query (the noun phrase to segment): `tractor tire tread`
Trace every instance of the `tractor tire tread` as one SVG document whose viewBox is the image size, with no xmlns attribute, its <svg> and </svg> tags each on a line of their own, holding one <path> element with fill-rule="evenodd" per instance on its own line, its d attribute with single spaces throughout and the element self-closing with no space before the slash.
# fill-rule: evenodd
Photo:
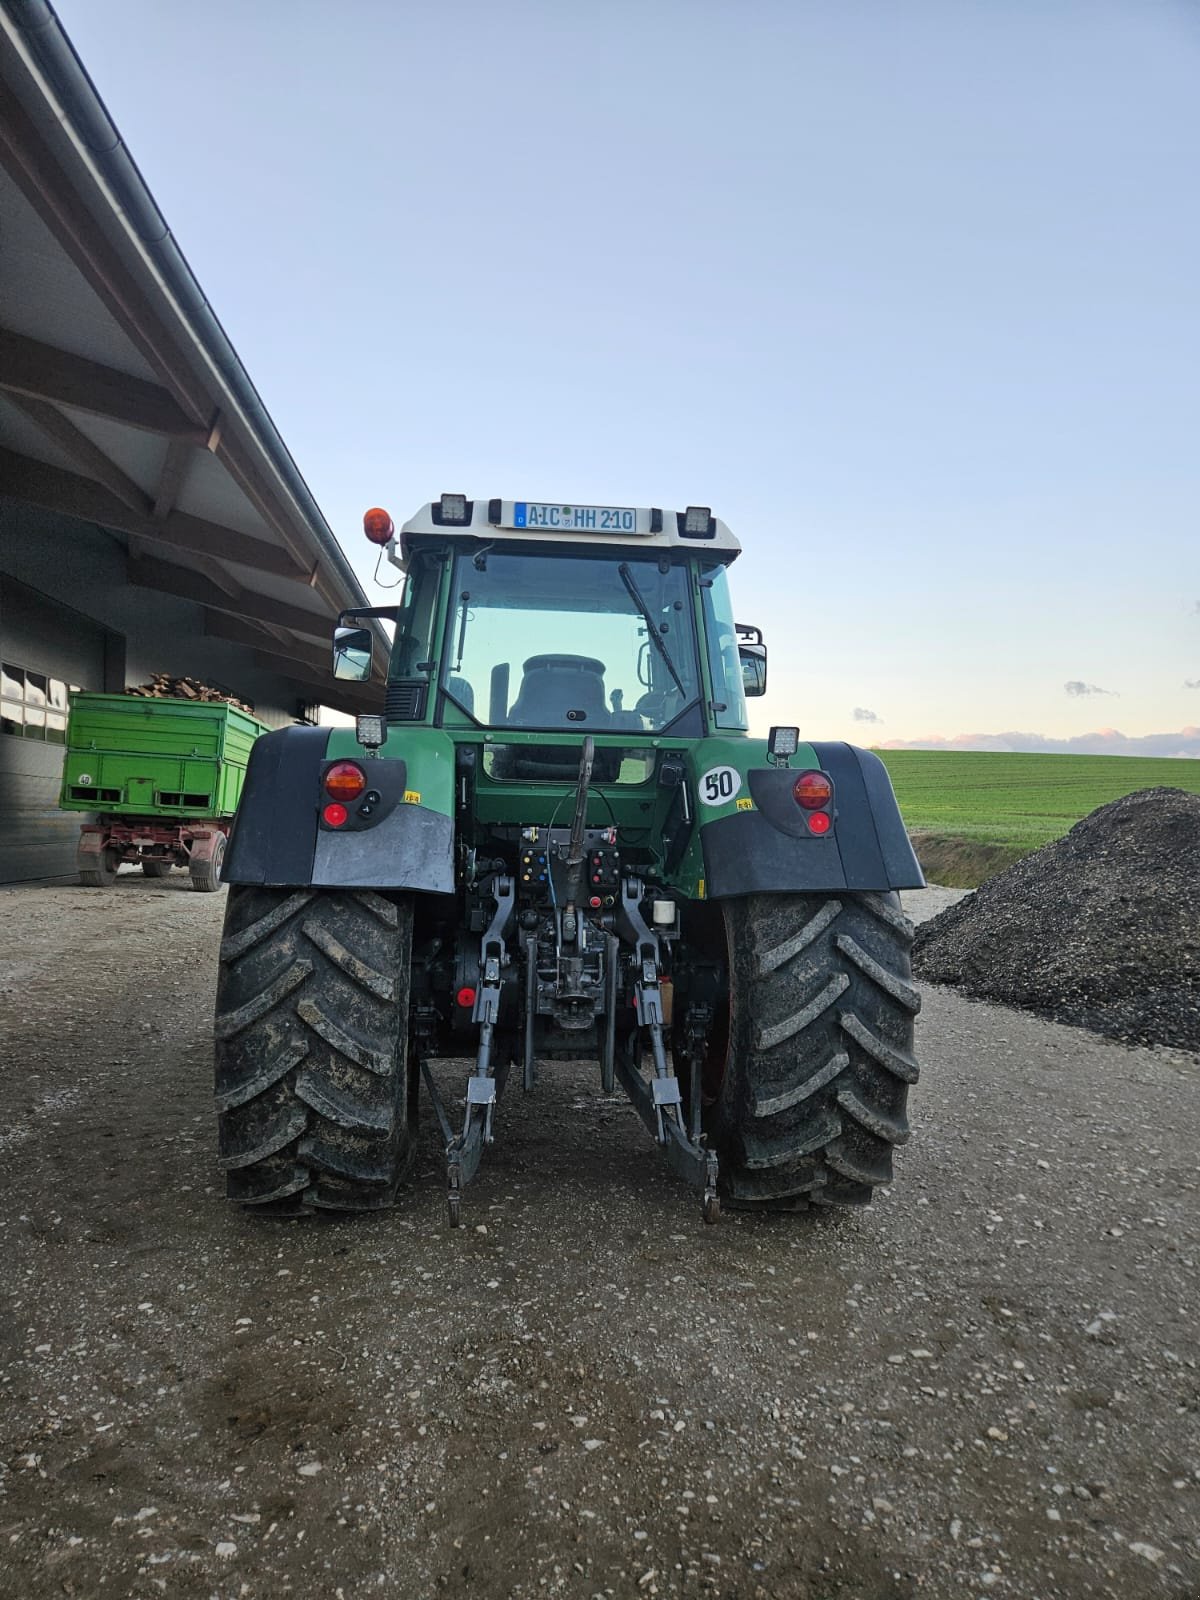
<svg viewBox="0 0 1200 1600">
<path fill-rule="evenodd" d="M 269 1214 L 302 1215 L 323 1210 L 378 1210 L 391 1204 L 415 1154 L 408 1093 L 408 1002 L 412 928 L 412 901 L 364 891 L 274 888 L 231 886 L 222 943 L 216 1015 L 216 1096 L 221 1159 L 230 1199 Z"/>
<path fill-rule="evenodd" d="M 728 1059 L 718 1095 L 705 1113 L 705 1126 L 720 1163 L 722 1191 L 734 1207 L 769 1210 L 862 1205 L 893 1178 L 893 1150 L 908 1139 L 907 1092 L 919 1075 L 913 1049 L 914 1020 L 921 1000 L 911 981 L 912 926 L 894 893 L 754 895 L 724 901 L 731 992 Z"/>
<path fill-rule="evenodd" d="M 315 891 L 301 890 L 274 904 L 270 910 L 236 934 L 222 938 L 220 958 L 223 963 L 233 962 L 246 953 L 281 926 L 313 899 Z"/>
</svg>

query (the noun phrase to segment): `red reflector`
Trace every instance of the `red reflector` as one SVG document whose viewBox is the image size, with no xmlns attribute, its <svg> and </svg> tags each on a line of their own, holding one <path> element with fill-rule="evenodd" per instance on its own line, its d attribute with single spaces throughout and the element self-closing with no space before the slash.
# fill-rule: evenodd
<svg viewBox="0 0 1200 1600">
<path fill-rule="evenodd" d="M 330 803 L 324 807 L 322 815 L 326 824 L 332 827 L 341 827 L 347 821 L 348 815 L 346 807 L 339 803 Z"/>
<path fill-rule="evenodd" d="M 813 834 L 820 835 L 828 834 L 832 826 L 832 821 L 827 812 L 813 812 L 807 819 L 809 829 Z"/>
<path fill-rule="evenodd" d="M 824 772 L 814 771 L 807 771 L 798 776 L 793 786 L 793 797 L 799 805 L 808 810 L 816 810 L 828 805 L 834 793 L 831 782 Z"/>
<path fill-rule="evenodd" d="M 602 903 L 601 897 L 597 896 L 592 896 L 589 901 L 589 904 L 592 909 L 598 909 L 601 907 Z"/>
<path fill-rule="evenodd" d="M 463 1008 L 468 1008 L 473 1006 L 476 998 L 476 990 L 472 987 L 468 986 L 464 986 L 459 989 L 456 997 L 458 1005 Z"/>
<path fill-rule="evenodd" d="M 365 789 L 367 785 L 365 774 L 354 762 L 342 761 L 331 766 L 325 774 L 323 782 L 327 792 L 334 800 L 349 802 L 357 798 Z"/>
<path fill-rule="evenodd" d="M 368 540 L 382 546 L 387 544 L 393 536 L 394 532 L 393 520 L 385 508 L 373 507 L 364 514 L 363 521 L 364 531 Z"/>
</svg>

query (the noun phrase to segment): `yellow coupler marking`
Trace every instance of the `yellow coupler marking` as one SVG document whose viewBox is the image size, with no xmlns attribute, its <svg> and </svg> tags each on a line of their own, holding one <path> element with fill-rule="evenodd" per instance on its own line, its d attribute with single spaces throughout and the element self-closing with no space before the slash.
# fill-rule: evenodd
<svg viewBox="0 0 1200 1600">
<path fill-rule="evenodd" d="M 421 793 L 418 791 L 406 790 L 403 797 L 405 803 L 415 804 L 419 804 L 421 800 Z"/>
<path fill-rule="evenodd" d="M 739 811 L 748 811 L 754 809 L 754 803 L 752 799 L 748 798 L 739 798 L 736 802 L 736 806 Z"/>
</svg>

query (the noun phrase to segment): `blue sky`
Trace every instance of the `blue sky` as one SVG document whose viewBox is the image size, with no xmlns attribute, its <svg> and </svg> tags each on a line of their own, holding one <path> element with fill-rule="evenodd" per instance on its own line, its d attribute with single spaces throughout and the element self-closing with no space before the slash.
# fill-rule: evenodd
<svg viewBox="0 0 1200 1600">
<path fill-rule="evenodd" d="M 57 0 L 60 16 L 329 520 L 369 581 L 360 512 L 380 502 L 400 520 L 441 491 L 624 504 L 711 504 L 743 540 L 733 577 L 739 617 L 762 626 L 772 650 L 763 721 L 799 722 L 809 735 L 879 741 L 1019 730 L 1065 741 L 1106 726 L 1200 754 L 1200 293 L 1200 94 L 1200 12 L 1184 3 L 729 0 L 306 3 L 302 0 Z"/>
</svg>

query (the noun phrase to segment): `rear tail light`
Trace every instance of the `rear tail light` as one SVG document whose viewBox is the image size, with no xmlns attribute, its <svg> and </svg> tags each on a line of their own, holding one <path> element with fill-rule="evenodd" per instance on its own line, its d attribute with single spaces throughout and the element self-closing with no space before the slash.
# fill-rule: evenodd
<svg viewBox="0 0 1200 1600">
<path fill-rule="evenodd" d="M 807 818 L 807 823 L 811 833 L 819 836 L 827 834 L 832 826 L 832 819 L 826 811 L 816 811 L 809 814 Z"/>
<path fill-rule="evenodd" d="M 365 774 L 359 766 L 349 760 L 336 763 L 327 770 L 323 779 L 325 790 L 332 800 L 345 803 L 354 801 L 365 789 L 367 785 Z"/>
<path fill-rule="evenodd" d="M 806 810 L 815 812 L 829 806 L 833 797 L 833 787 L 831 781 L 825 773 L 818 771 L 806 771 L 798 776 L 793 786 L 793 796 L 798 805 Z"/>
<path fill-rule="evenodd" d="M 335 828 L 343 826 L 349 817 L 346 807 L 340 803 L 334 802 L 325 806 L 322 813 L 323 819 L 327 826 Z"/>
</svg>

